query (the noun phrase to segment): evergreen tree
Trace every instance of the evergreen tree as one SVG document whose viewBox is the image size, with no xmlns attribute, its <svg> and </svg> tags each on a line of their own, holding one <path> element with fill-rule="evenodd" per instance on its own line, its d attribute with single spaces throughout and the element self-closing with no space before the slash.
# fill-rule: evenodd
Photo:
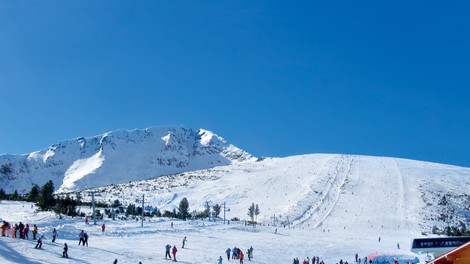
<svg viewBox="0 0 470 264">
<path fill-rule="evenodd" d="M 5 197 L 7 197 L 5 192 L 3 188 L 0 188 L 0 200 L 3 200 L 7 198 Z"/>
<path fill-rule="evenodd" d="M 183 220 L 186 220 L 189 214 L 189 203 L 186 197 L 184 197 L 180 202 L 178 210 L 180 215 Z"/>
<path fill-rule="evenodd" d="M 53 183 L 50 179 L 41 189 L 37 200 L 37 204 L 40 210 L 48 210 L 54 206 L 55 202 L 55 200 L 53 195 L 54 189 L 54 185 Z"/>
<path fill-rule="evenodd" d="M 213 207 L 213 217 L 219 217 L 221 210 L 221 206 L 219 204 L 215 204 Z"/>
<path fill-rule="evenodd" d="M 256 204 L 255 207 L 254 213 L 256 217 L 256 221 L 257 221 L 257 217 L 260 213 L 260 210 L 258 204 Z"/>
<path fill-rule="evenodd" d="M 35 184 L 32 187 L 30 192 L 28 196 L 28 201 L 31 202 L 37 202 L 37 201 L 39 194 L 39 186 Z"/>
<path fill-rule="evenodd" d="M 246 214 L 250 217 L 251 221 L 252 222 L 254 223 L 255 210 L 255 206 L 254 201 L 251 206 L 248 209 L 248 213 Z"/>
</svg>

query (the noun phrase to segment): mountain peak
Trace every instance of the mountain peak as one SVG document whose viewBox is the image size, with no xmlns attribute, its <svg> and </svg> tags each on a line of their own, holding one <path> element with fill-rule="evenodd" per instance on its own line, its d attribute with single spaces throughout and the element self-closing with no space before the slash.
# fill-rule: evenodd
<svg viewBox="0 0 470 264">
<path fill-rule="evenodd" d="M 223 138 L 208 130 L 202 129 L 195 130 L 184 126 L 167 126 L 128 130 L 123 129 L 107 132 L 103 134 L 91 137 L 81 137 L 56 143 L 48 148 L 23 155 L 0 155 L 0 166 L 5 169 L 0 170 L 0 179 L 7 192 L 17 190 L 21 193 L 29 192 L 32 184 L 41 185 L 52 179 L 58 191 L 72 191 L 150 178 L 187 171 L 211 168 L 215 166 L 226 165 L 236 162 L 254 160 L 253 156 L 231 144 Z"/>
</svg>

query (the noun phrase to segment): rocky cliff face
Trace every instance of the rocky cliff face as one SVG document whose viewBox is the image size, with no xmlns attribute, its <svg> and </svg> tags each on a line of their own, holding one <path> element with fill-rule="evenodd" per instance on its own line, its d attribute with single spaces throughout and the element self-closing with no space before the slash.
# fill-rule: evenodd
<svg viewBox="0 0 470 264">
<path fill-rule="evenodd" d="M 187 127 L 154 127 L 145 129 L 125 130 L 118 130 L 92 137 L 82 137 L 57 143 L 46 149 L 23 155 L 0 155 L 0 184 L 8 194 L 16 190 L 20 193 L 29 192 L 33 184 L 42 185 L 49 180 L 53 180 L 56 190 L 63 191 L 71 191 L 145 179 L 187 171 L 202 169 L 255 159 L 250 154 L 234 146 L 221 137 L 209 131 L 201 129 L 195 131 Z"/>
</svg>

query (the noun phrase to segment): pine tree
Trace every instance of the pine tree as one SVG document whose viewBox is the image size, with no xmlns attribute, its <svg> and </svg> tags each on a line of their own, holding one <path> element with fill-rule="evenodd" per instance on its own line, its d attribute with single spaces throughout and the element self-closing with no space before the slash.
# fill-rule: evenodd
<svg viewBox="0 0 470 264">
<path fill-rule="evenodd" d="M 247 215 L 251 218 L 251 222 L 254 223 L 255 210 L 255 206 L 254 201 L 251 206 L 248 208 L 248 212 Z"/>
<path fill-rule="evenodd" d="M 32 187 L 28 197 L 28 201 L 31 202 L 37 202 L 37 201 L 39 194 L 39 186 L 35 184 Z"/>
<path fill-rule="evenodd" d="M 180 215 L 183 220 L 186 220 L 189 214 L 189 203 L 187 199 L 187 198 L 184 197 L 180 202 L 178 210 Z"/>
<path fill-rule="evenodd" d="M 219 215 L 221 211 L 221 206 L 219 204 L 215 204 L 213 207 L 213 217 L 219 217 Z"/>
<path fill-rule="evenodd" d="M 51 209 L 54 205 L 55 204 L 55 200 L 53 195 L 54 189 L 54 185 L 51 179 L 41 188 L 38 198 L 37 204 L 40 210 L 47 210 Z"/>
</svg>

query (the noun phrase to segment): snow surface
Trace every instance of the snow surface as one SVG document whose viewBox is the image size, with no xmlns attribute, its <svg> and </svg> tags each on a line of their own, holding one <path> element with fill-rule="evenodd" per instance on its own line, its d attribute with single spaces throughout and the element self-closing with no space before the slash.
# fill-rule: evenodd
<svg viewBox="0 0 470 264">
<path fill-rule="evenodd" d="M 206 201 L 216 204 L 226 204 L 230 211 L 225 213 L 228 220 L 237 217 L 243 221 L 231 221 L 229 226 L 219 219 L 215 222 L 196 220 L 183 221 L 165 218 L 146 218 L 142 228 L 139 221 L 110 220 L 106 218 L 107 232 L 102 236 L 99 225 L 85 225 L 83 219 L 75 218 L 59 219 L 51 213 L 35 213 L 29 204 L 14 202 L 0 202 L 0 217 L 12 223 L 36 223 L 48 239 L 41 250 L 34 249 L 34 242 L 8 238 L 0 238 L 0 263 L 111 263 L 116 259 L 121 263 L 169 263 L 164 258 L 164 246 L 169 243 L 178 247 L 177 261 L 184 263 L 217 263 L 218 256 L 224 256 L 225 248 L 237 246 L 245 251 L 252 245 L 254 249 L 254 260 L 250 263 L 291 263 L 294 256 L 302 260 L 307 257 L 318 256 L 328 264 L 346 260 L 351 264 L 356 253 L 361 257 L 385 253 L 390 256 L 419 257 L 422 262 L 426 256 L 410 253 L 411 240 L 429 232 L 432 226 L 442 224 L 435 217 L 443 208 L 437 201 L 443 195 L 448 195 L 449 206 L 462 207 L 458 201 L 465 195 L 470 195 L 470 169 L 440 164 L 392 158 L 353 155 L 314 154 L 282 158 L 267 158 L 257 162 L 249 161 L 203 170 L 158 177 L 154 179 L 108 186 L 95 189 L 97 199 L 110 203 L 118 198 L 125 205 L 132 203 L 139 205 L 138 200 L 145 194 L 146 205 L 157 206 L 161 211 L 174 209 L 185 196 L 190 204 L 190 210 L 203 210 Z M 243 220 L 248 220 L 247 211 L 252 202 L 258 204 L 261 212 L 257 219 L 262 224 L 255 227 L 245 226 Z M 79 247 L 77 237 L 82 228 L 90 234 L 90 247 Z M 50 243 L 50 234 L 53 227 L 57 228 L 60 234 L 57 244 Z M 60 258 L 63 242 L 68 242 L 70 259 Z M 180 249 L 181 241 L 186 235 L 188 239 L 187 249 Z M 90 200 L 89 193 L 85 191 L 81 193 L 83 200 Z M 277 221 L 274 227 L 274 215 Z M 169 227 L 174 221 L 174 228 Z"/>
<path fill-rule="evenodd" d="M 155 218 L 150 221 L 145 221 L 142 228 L 140 221 L 116 221 L 105 219 L 106 229 L 105 233 L 101 233 L 101 220 L 95 226 L 92 221 L 87 226 L 82 218 L 67 218 L 59 219 L 52 213 L 36 213 L 29 203 L 4 201 L 0 205 L 2 217 L 11 223 L 22 223 L 37 224 L 39 233 L 45 236 L 41 249 L 35 249 L 36 241 L 32 240 L 32 234 L 28 240 L 15 239 L 8 237 L 0 237 L 0 263 L 22 263 L 26 264 L 47 263 L 111 263 L 116 259 L 121 263 L 172 263 L 164 259 L 166 243 L 178 247 L 177 260 L 181 263 L 216 263 L 219 256 L 224 257 L 224 263 L 238 263 L 238 259 L 227 261 L 224 252 L 226 248 L 240 247 L 244 252 L 250 247 L 254 248 L 254 258 L 249 262 L 247 258 L 244 263 L 292 263 L 292 258 L 297 257 L 302 260 L 307 257 L 318 256 L 328 264 L 337 262 L 341 259 L 353 262 L 355 252 L 361 257 L 378 252 L 394 256 L 402 255 L 412 259 L 416 257 L 409 252 L 409 235 L 405 232 L 382 233 L 382 242 L 378 243 L 377 236 L 371 236 L 358 230 L 332 230 L 326 233 L 319 229 L 286 228 L 278 227 L 276 234 L 274 227 L 260 226 L 254 227 L 246 226 L 241 222 L 232 221 L 227 225 L 222 221 L 210 222 L 199 220 L 187 221 L 165 218 Z M 78 246 L 78 233 L 84 229 L 89 235 L 89 246 Z M 64 242 L 69 246 L 69 260 L 61 257 Z M 54 226 L 59 232 L 55 243 L 51 242 L 51 233 Z M 181 248 L 182 239 L 186 236 L 188 241 L 185 248 Z M 397 250 L 396 242 L 401 242 L 401 249 Z M 174 222 L 173 229 L 170 222 Z"/>
</svg>

